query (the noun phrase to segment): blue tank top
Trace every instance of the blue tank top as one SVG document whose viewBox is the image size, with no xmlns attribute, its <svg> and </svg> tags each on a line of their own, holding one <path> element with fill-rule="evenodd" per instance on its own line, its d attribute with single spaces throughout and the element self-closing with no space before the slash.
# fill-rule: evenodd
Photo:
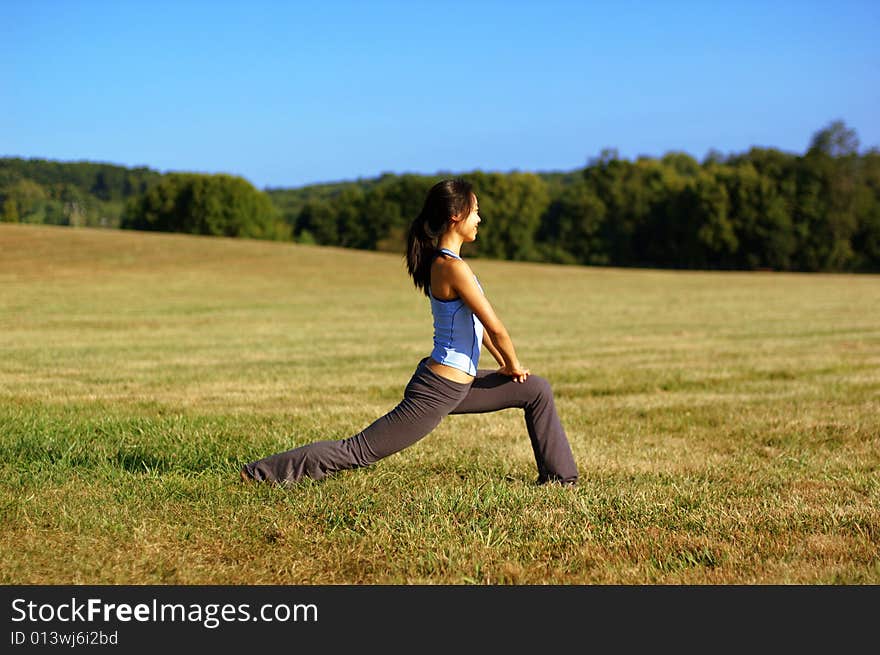
<svg viewBox="0 0 880 655">
<path fill-rule="evenodd" d="M 484 328 L 480 321 L 460 298 L 449 300 L 436 299 L 430 292 L 430 298 L 434 324 L 434 346 L 430 357 L 439 363 L 464 371 L 471 375 L 476 375 L 481 349 Z M 461 260 L 459 256 L 444 247 L 440 252 Z M 478 286 L 482 292 L 479 280 L 474 276 Z"/>
</svg>

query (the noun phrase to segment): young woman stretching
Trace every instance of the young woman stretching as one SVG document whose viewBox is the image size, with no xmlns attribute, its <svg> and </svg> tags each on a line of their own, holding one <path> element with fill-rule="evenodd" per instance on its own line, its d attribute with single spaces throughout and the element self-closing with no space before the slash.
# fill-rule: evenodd
<svg viewBox="0 0 880 655">
<path fill-rule="evenodd" d="M 430 356 L 421 360 L 407 386 L 400 404 L 357 434 L 345 439 L 313 442 L 245 465 L 241 471 L 242 481 L 296 482 L 305 477 L 317 480 L 337 471 L 368 466 L 413 444 L 432 431 L 449 414 L 483 413 L 510 408 L 522 408 L 538 471 L 537 483 L 557 482 L 572 485 L 577 482 L 578 472 L 567 437 L 556 412 L 552 390 L 546 379 L 533 375 L 520 364 L 509 334 L 497 316 L 468 264 L 459 256 L 461 245 L 476 240 L 479 222 L 478 201 L 469 182 L 459 179 L 440 181 L 429 190 L 422 210 L 410 227 L 407 239 L 407 267 L 416 287 L 430 299 L 434 325 L 434 346 Z M 495 371 L 477 369 L 482 346 L 486 347 L 501 367 Z"/>
</svg>

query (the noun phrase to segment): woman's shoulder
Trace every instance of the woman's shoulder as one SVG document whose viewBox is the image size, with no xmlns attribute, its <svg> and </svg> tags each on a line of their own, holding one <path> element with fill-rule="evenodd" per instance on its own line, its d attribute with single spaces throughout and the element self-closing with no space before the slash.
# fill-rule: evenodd
<svg viewBox="0 0 880 655">
<path fill-rule="evenodd" d="M 447 264 L 441 269 L 437 271 L 438 274 L 435 280 L 443 285 L 447 285 L 457 293 L 464 293 L 464 291 L 476 285 L 482 293 L 482 288 L 476 276 L 467 263 L 460 260 L 450 264 Z"/>
<path fill-rule="evenodd" d="M 454 257 L 438 251 L 433 262 L 432 267 L 452 275 L 472 274 L 469 264 L 462 259 Z"/>
</svg>

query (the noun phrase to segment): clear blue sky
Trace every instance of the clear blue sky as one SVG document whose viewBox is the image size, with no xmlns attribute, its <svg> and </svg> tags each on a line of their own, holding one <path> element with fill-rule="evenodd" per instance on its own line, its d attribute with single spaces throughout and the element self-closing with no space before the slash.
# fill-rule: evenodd
<svg viewBox="0 0 880 655">
<path fill-rule="evenodd" d="M 258 187 L 288 187 L 396 173 L 574 170 L 609 146 L 626 158 L 683 150 L 701 160 L 712 147 L 724 153 L 743 152 L 755 144 L 803 154 L 814 132 L 839 118 L 857 132 L 863 150 L 880 144 L 880 1 L 645 1 L 476 0 L 461 2 L 313 0 L 309 2 L 157 0 L 0 0 L 0 156 L 37 157 L 66 161 L 96 161 L 157 169 L 241 175 Z"/>
</svg>

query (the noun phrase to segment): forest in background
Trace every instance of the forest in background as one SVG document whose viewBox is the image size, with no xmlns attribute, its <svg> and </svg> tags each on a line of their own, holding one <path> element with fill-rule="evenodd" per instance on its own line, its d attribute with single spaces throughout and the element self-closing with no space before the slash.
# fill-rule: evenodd
<svg viewBox="0 0 880 655">
<path fill-rule="evenodd" d="M 405 230 L 420 209 L 427 189 L 442 177 L 461 176 L 472 182 L 479 197 L 484 229 L 478 241 L 465 247 L 467 256 L 553 263 L 654 268 L 828 272 L 880 272 L 880 150 L 876 147 L 860 152 L 858 135 L 842 121 L 834 121 L 815 133 L 803 155 L 762 147 L 726 155 L 713 150 L 700 162 L 685 152 L 669 152 L 660 157 L 621 158 L 614 149 L 605 149 L 582 168 L 566 172 L 439 172 L 433 175 L 387 173 L 377 177 L 299 187 L 258 189 L 243 178 L 225 174 L 163 173 L 147 168 L 88 162 L 66 162 L 8 157 L 0 159 L 0 221 L 147 230 L 268 239 L 402 253 Z"/>
</svg>

